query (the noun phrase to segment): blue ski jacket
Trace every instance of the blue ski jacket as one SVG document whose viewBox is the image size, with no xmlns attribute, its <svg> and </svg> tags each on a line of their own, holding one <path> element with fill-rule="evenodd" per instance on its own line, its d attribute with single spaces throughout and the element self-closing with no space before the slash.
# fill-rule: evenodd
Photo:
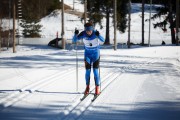
<svg viewBox="0 0 180 120">
<path fill-rule="evenodd" d="M 79 40 L 83 39 L 84 47 L 85 49 L 84 54 L 85 52 L 84 56 L 85 55 L 84 57 L 86 61 L 90 64 L 93 62 L 95 62 L 98 58 L 99 60 L 100 53 L 99 48 L 100 50 L 100 42 L 104 42 L 105 41 L 103 37 L 101 35 L 97 36 L 95 34 L 96 31 L 94 29 L 92 33 L 89 37 L 86 32 L 87 31 L 83 31 L 78 35 L 74 35 L 73 38 L 73 42 L 75 42 Z"/>
</svg>

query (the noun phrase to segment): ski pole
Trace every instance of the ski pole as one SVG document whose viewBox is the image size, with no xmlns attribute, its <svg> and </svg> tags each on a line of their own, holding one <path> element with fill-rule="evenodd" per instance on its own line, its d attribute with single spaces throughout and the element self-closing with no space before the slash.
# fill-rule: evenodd
<svg viewBox="0 0 180 120">
<path fill-rule="evenodd" d="M 76 90 L 78 93 L 78 61 L 77 48 L 77 41 L 76 43 Z"/>
<path fill-rule="evenodd" d="M 76 42 L 76 90 L 78 93 L 78 61 L 77 48 L 77 40 Z M 77 29 L 76 27 L 75 30 Z"/>
<path fill-rule="evenodd" d="M 100 57 L 99 59 L 99 73 L 100 85 L 100 92 L 101 90 L 101 83 L 100 70 Z"/>
</svg>

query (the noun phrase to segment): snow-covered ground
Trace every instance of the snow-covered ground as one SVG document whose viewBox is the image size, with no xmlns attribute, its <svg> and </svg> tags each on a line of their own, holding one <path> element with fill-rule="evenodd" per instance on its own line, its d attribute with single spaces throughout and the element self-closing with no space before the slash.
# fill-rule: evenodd
<svg viewBox="0 0 180 120">
<path fill-rule="evenodd" d="M 91 94 L 84 101 L 80 101 L 80 98 L 82 98 L 85 87 L 85 71 L 83 59 L 83 46 L 79 45 L 78 46 L 77 52 L 74 45 L 68 44 L 66 50 L 62 50 L 42 45 L 21 45 L 17 46 L 17 53 L 12 53 L 12 49 L 0 52 L 0 120 L 94 120 L 151 120 L 180 120 L 180 64 L 180 47 L 171 45 L 161 46 L 142 47 L 138 46 L 133 46 L 130 50 L 124 45 L 118 43 L 118 50 L 114 51 L 111 46 L 101 46 L 101 53 L 100 71 L 101 81 L 101 94 L 92 104 L 91 99 L 93 98 L 94 88 L 94 83 L 93 74 L 91 74 Z M 60 34 L 60 13 L 58 10 L 58 17 L 47 16 L 40 21 L 43 25 L 42 36 L 51 38 L 56 37 L 57 30 Z M 140 4 L 132 4 L 133 8 L 132 13 L 132 34 L 131 38 L 134 43 L 140 43 L 141 37 L 141 29 Z M 66 38 L 72 38 L 75 26 L 76 27 L 83 30 L 83 23 L 79 22 L 79 18 L 73 15 L 65 14 L 65 25 Z M 154 44 L 160 44 L 163 39 L 166 43 L 170 43 L 170 32 L 164 33 L 159 29 L 152 29 L 151 39 Z M 127 38 L 127 31 L 123 34 L 118 33 L 118 42 L 126 42 Z M 148 21 L 145 24 L 145 38 L 147 43 Z M 113 39 L 113 28 L 111 27 L 110 33 L 110 38 Z M 76 67 L 76 51 L 78 56 L 78 70 Z M 105 36 L 105 26 L 100 32 Z M 145 16 L 148 18 L 149 13 L 146 11 Z M 105 18 L 102 23 L 105 25 Z M 72 3 L 73 0 L 66 1 Z M 95 28 L 99 29 L 98 24 Z"/>
<path fill-rule="evenodd" d="M 74 5 L 74 8 L 76 11 L 84 12 L 84 4 L 82 4 L 82 1 L 84 0 L 65 0 L 64 3 L 65 4 L 69 5 L 72 9 Z M 74 1 L 74 4 L 73 3 Z"/>
<path fill-rule="evenodd" d="M 85 87 L 84 72 L 83 51 L 82 46 L 78 46 L 77 55 L 78 53 L 78 82 L 76 78 L 76 53 L 75 46 L 71 45 L 68 50 L 62 50 L 56 49 L 46 46 L 17 46 L 18 52 L 14 54 L 11 50 L 2 52 L 1 51 L 0 58 L 0 120 L 72 120 L 76 119 L 81 120 L 103 119 L 113 120 L 117 119 L 128 120 L 180 120 L 180 79 L 180 61 L 177 60 L 180 58 L 180 46 L 163 46 L 141 47 L 135 46 L 131 49 L 122 48 L 122 46 L 118 46 L 119 50 L 115 51 L 109 46 L 102 46 L 101 53 L 100 73 L 101 79 L 101 88 L 102 92 L 100 96 L 92 103 L 93 94 L 90 94 L 85 100 L 81 102 L 80 99 L 83 95 Z M 93 73 L 91 76 L 91 92 L 94 93 L 94 86 Z"/>
</svg>

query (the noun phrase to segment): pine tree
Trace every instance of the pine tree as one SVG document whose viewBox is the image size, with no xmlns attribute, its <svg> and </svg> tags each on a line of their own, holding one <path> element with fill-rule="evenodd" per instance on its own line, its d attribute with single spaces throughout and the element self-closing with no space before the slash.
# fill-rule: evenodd
<svg viewBox="0 0 180 120">
<path fill-rule="evenodd" d="M 88 0 L 88 11 L 90 20 L 94 22 L 95 25 L 96 23 L 100 24 L 101 28 L 103 28 L 101 21 L 104 18 L 102 17 L 106 17 L 106 31 L 105 44 L 110 44 L 109 28 L 110 24 L 110 17 L 113 17 L 112 12 L 113 14 L 113 1 L 105 0 L 94 0 L 93 2 L 90 0 Z M 117 3 L 117 29 L 121 32 L 125 32 L 125 30 L 127 27 L 127 20 L 126 16 L 128 12 L 127 5 L 128 1 L 126 0 L 118 0 Z"/>
<path fill-rule="evenodd" d="M 39 24 L 41 18 L 47 15 L 53 11 L 53 10 L 58 9 L 60 8 L 60 4 L 59 0 L 23 0 L 22 3 L 22 18 L 23 16 L 21 27 L 23 27 L 23 33 L 24 37 L 38 37 L 42 36 L 40 34 L 42 26 L 42 25 Z"/>
<path fill-rule="evenodd" d="M 41 20 L 33 20 L 35 19 L 29 20 L 31 19 L 27 20 L 26 19 L 22 20 L 22 22 L 21 27 L 25 28 L 23 29 L 23 33 L 22 33 L 24 37 L 41 37 L 39 33 L 41 32 L 40 27 L 41 29 L 42 25 L 39 25 L 39 21 Z"/>
<path fill-rule="evenodd" d="M 160 27 L 165 33 L 167 30 L 167 26 L 168 22 L 170 25 L 169 27 L 171 31 L 171 38 L 172 44 L 176 44 L 175 36 L 175 32 L 174 30 L 176 21 L 175 20 L 175 13 L 174 15 L 176 8 L 176 6 L 175 1 L 167 0 L 163 0 L 161 1 L 164 6 L 157 8 L 158 13 L 152 16 L 154 17 L 150 18 L 153 19 L 153 20 L 158 18 L 162 16 L 162 15 L 166 16 L 164 20 L 156 23 L 154 24 L 154 28 Z"/>
<path fill-rule="evenodd" d="M 130 1 L 126 0 L 118 0 L 117 3 L 117 27 L 120 32 L 124 33 L 127 27 L 127 15 L 129 10 L 127 9 L 129 8 L 128 5 L 129 3 L 128 2 Z"/>
</svg>

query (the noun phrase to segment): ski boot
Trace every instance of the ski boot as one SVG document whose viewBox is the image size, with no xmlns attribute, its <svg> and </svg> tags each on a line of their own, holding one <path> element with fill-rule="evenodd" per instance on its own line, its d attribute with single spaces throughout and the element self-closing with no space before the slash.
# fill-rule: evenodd
<svg viewBox="0 0 180 120">
<path fill-rule="evenodd" d="M 95 95 L 99 95 L 100 94 L 100 90 L 99 86 L 96 85 L 95 90 Z"/>
<path fill-rule="evenodd" d="M 84 95 L 88 95 L 89 93 L 90 87 L 91 86 L 87 85 L 85 90 Z"/>
<path fill-rule="evenodd" d="M 87 84 L 83 97 L 79 100 L 83 101 L 89 94 L 90 86 L 88 85 Z"/>
<path fill-rule="evenodd" d="M 91 100 L 93 103 L 100 94 L 100 90 L 99 86 L 96 86 L 95 89 L 95 93 L 93 99 Z"/>
</svg>

